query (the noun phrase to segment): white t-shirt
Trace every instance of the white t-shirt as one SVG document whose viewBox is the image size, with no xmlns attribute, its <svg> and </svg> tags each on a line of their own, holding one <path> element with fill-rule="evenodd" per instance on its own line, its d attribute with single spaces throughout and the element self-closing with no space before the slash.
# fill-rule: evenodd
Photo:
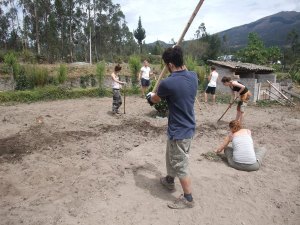
<svg viewBox="0 0 300 225">
<path fill-rule="evenodd" d="M 217 79 L 219 74 L 215 71 L 214 70 L 211 74 L 211 76 L 210 80 L 208 84 L 208 86 L 212 87 L 216 87 L 217 83 Z"/>
<path fill-rule="evenodd" d="M 141 69 L 141 74 L 142 72 L 141 77 L 147 80 L 151 79 L 150 78 L 150 69 L 151 71 L 150 67 L 146 67 L 144 65 Z"/>
<path fill-rule="evenodd" d="M 238 163 L 250 164 L 254 164 L 256 161 L 256 157 L 254 149 L 253 142 L 252 138 L 250 134 L 245 134 L 243 135 L 237 136 L 233 136 L 232 142 L 233 150 L 233 160 Z"/>
<path fill-rule="evenodd" d="M 112 80 L 112 88 L 115 89 L 120 89 L 121 87 L 120 83 L 116 82 L 116 81 Z M 115 74 L 115 76 L 116 80 L 119 80 L 119 76 Z"/>
</svg>

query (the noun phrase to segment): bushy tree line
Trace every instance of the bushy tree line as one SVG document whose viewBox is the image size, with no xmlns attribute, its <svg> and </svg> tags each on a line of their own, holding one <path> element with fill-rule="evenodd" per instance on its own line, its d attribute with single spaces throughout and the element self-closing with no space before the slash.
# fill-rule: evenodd
<svg viewBox="0 0 300 225">
<path fill-rule="evenodd" d="M 6 50 L 24 51 L 29 50 L 38 55 L 40 60 L 45 60 L 52 62 L 61 60 L 69 62 L 76 61 L 90 61 L 90 45 L 91 47 L 91 54 L 93 61 L 98 61 L 104 58 L 113 59 L 115 55 L 127 55 L 139 50 L 132 33 L 130 32 L 126 24 L 125 17 L 121 9 L 119 4 L 113 4 L 111 0 L 103 0 L 99 1 L 93 0 L 1 0 L 0 4 L 0 48 Z"/>
</svg>

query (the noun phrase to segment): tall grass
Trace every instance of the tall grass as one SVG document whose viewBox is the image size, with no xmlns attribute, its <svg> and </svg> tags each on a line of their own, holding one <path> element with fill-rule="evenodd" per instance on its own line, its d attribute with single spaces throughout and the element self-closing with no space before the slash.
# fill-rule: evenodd
<svg viewBox="0 0 300 225">
<path fill-rule="evenodd" d="M 139 56 L 131 56 L 129 60 L 129 65 L 131 73 L 131 77 L 132 85 L 135 86 L 138 84 L 138 74 L 140 70 L 141 66 L 141 60 Z"/>
<path fill-rule="evenodd" d="M 105 71 L 105 61 L 101 61 L 101 62 L 97 64 L 96 69 L 96 75 L 98 79 L 99 88 L 102 89 L 104 85 Z"/>
<path fill-rule="evenodd" d="M 60 64 L 60 66 L 58 70 L 57 79 L 60 84 L 63 84 L 67 79 L 67 69 L 66 65 L 62 64 Z"/>
</svg>

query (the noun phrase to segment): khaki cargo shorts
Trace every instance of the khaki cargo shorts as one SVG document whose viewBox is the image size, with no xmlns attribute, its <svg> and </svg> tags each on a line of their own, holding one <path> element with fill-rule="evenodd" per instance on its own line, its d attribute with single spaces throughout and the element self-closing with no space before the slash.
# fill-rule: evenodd
<svg viewBox="0 0 300 225">
<path fill-rule="evenodd" d="M 189 155 L 191 143 L 192 139 L 184 139 L 182 140 L 167 140 L 166 159 L 166 163 L 167 173 L 169 176 L 181 178 L 187 177 L 189 175 L 189 171 L 188 167 L 189 165 Z"/>
</svg>

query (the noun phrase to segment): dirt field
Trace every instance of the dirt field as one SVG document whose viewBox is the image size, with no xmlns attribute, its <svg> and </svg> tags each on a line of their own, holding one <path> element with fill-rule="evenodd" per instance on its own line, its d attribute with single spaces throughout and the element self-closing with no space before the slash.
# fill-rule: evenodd
<svg viewBox="0 0 300 225">
<path fill-rule="evenodd" d="M 268 150 L 263 166 L 259 171 L 253 172 L 238 171 L 227 166 L 225 162 L 209 160 L 200 155 L 214 150 L 228 132 L 227 123 L 235 117 L 235 109 L 231 109 L 225 116 L 220 124 L 215 123 L 228 106 L 224 104 L 202 106 L 201 112 L 195 104 L 197 128 L 191 151 L 191 172 L 194 198 L 196 202 L 196 208 L 178 211 L 169 209 L 166 205 L 182 193 L 178 180 L 176 180 L 176 192 L 170 193 L 162 188 L 158 179 L 161 175 L 165 175 L 165 152 L 167 119 L 153 117 L 155 111 L 143 99 L 129 96 L 126 100 L 126 115 L 114 116 L 110 114 L 112 98 L 71 100 L 7 106 L 0 106 L 0 224 L 6 225 L 29 224 L 27 225 L 50 224 L 70 225 L 75 224 L 91 225 L 115 224 L 136 225 L 151 224 L 160 225 L 164 224 L 243 225 L 266 225 L 273 224 L 300 225 L 300 106 L 293 109 L 286 107 L 261 108 L 253 106 L 247 107 L 246 126 L 252 130 L 254 141 L 257 146 L 265 146 Z"/>
</svg>

